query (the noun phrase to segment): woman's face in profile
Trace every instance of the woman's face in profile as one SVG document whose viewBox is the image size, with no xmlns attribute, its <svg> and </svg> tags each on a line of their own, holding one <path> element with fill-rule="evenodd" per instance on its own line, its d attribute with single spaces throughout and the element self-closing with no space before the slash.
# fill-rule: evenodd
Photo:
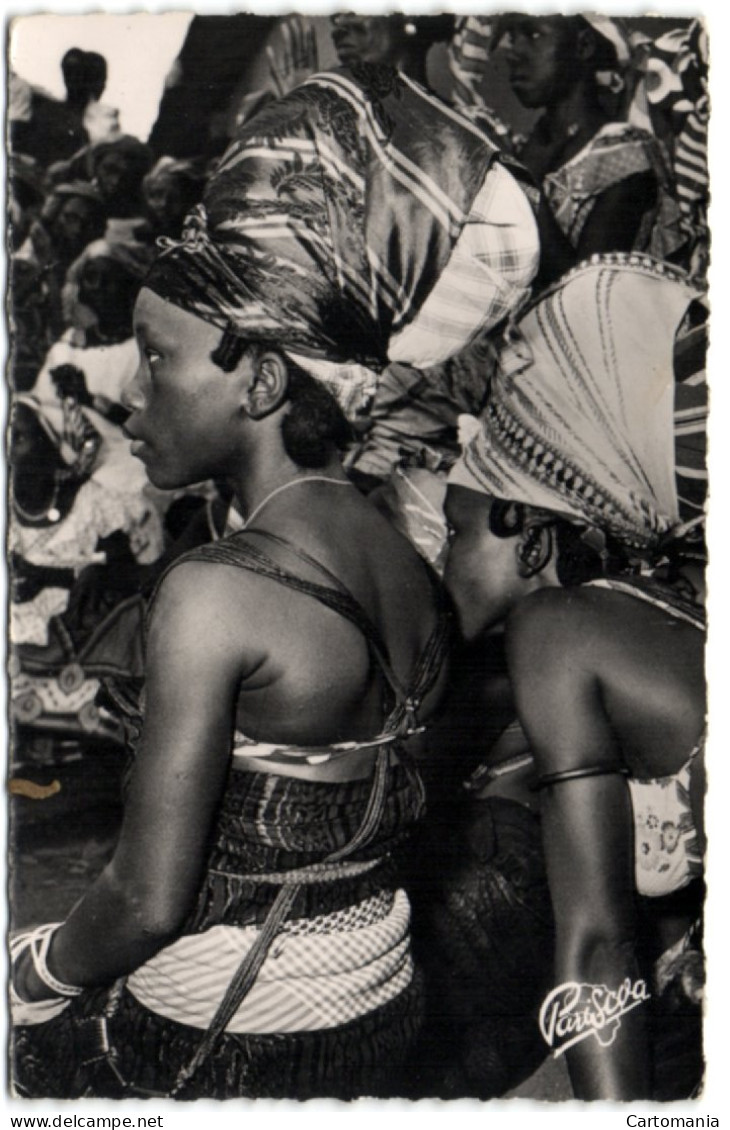
<svg viewBox="0 0 730 1130">
<path fill-rule="evenodd" d="M 483 632 L 499 625 L 506 617 L 512 606 L 525 592 L 525 583 L 518 573 L 517 556 L 519 536 L 500 538 L 490 530 L 490 512 L 493 500 L 490 496 L 462 486 L 448 485 L 444 509 L 448 530 L 449 546 L 445 565 L 444 582 L 457 610 L 461 632 L 467 641 L 475 639 Z"/>
<path fill-rule="evenodd" d="M 539 108 L 551 104 L 567 92 L 575 80 L 577 62 L 571 50 L 573 37 L 569 33 L 569 28 L 562 17 L 540 17 L 523 16 L 510 18 L 504 22 L 504 30 L 499 40 L 499 49 L 503 52 L 507 62 L 510 84 L 519 101 L 527 108 Z"/>
<path fill-rule="evenodd" d="M 249 376 L 253 369 L 252 363 L 244 357 L 236 373 L 226 373 L 210 359 L 220 342 L 221 329 L 169 303 L 144 286 L 137 299 L 134 312 L 134 330 L 139 353 L 139 365 L 135 376 L 122 392 L 122 403 L 130 413 L 123 430 L 132 441 L 131 452 L 144 463 L 150 480 L 161 489 L 173 489 L 216 478 L 226 479 L 239 466 L 241 457 L 241 372 Z"/>
</svg>

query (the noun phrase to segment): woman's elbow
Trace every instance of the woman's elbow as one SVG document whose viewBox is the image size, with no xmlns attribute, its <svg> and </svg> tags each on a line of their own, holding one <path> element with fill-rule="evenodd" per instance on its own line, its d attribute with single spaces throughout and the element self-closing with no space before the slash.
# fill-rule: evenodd
<svg viewBox="0 0 730 1130">
<path fill-rule="evenodd" d="M 557 958 L 559 967 L 564 975 L 591 982 L 604 982 L 614 976 L 623 977 L 636 963 L 636 935 L 628 924 L 622 929 L 616 922 L 605 923 L 583 919 L 558 926 L 557 937 Z"/>
<path fill-rule="evenodd" d="M 163 944 L 175 937 L 181 932 L 189 910 L 188 901 L 169 888 L 161 892 L 159 886 L 118 874 L 112 862 L 104 873 L 104 878 L 128 933 L 133 934 L 138 941 Z"/>
</svg>

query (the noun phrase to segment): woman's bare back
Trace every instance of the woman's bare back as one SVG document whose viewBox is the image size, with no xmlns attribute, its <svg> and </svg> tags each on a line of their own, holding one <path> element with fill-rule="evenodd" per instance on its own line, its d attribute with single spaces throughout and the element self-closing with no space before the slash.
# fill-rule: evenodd
<svg viewBox="0 0 730 1130">
<path fill-rule="evenodd" d="M 382 727 L 389 685 L 361 626 L 307 592 L 245 568 L 216 564 L 203 566 L 205 572 L 191 585 L 217 586 L 225 613 L 210 628 L 241 640 L 242 675 L 236 709 L 236 728 L 255 740 L 308 746 L 372 738 Z M 235 540 L 244 540 L 290 575 L 335 592 L 344 585 L 382 638 L 397 681 L 407 690 L 419 659 L 438 621 L 436 592 L 426 566 L 409 543 L 354 489 L 344 499 L 309 495 L 306 513 L 295 510 L 267 530 L 263 522 L 255 529 L 235 535 Z M 445 662 L 420 714 L 427 717 L 437 700 L 447 672 Z"/>
</svg>

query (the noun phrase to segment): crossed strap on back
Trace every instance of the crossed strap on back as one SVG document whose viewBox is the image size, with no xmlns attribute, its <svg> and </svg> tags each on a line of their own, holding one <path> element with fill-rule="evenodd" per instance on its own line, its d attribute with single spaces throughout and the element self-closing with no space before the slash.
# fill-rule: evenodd
<svg viewBox="0 0 730 1130">
<path fill-rule="evenodd" d="M 347 588 L 328 568 L 288 540 L 264 530 L 250 529 L 190 551 L 171 564 L 170 569 L 186 561 L 208 561 L 247 569 L 312 597 L 341 615 L 359 628 L 390 689 L 394 701 L 380 736 L 405 737 L 416 729 L 419 705 L 435 683 L 448 645 L 449 621 L 445 597 L 439 581 L 424 561 L 424 565 L 435 595 L 438 614 L 436 624 L 417 662 L 408 686 L 404 686 L 393 670 L 385 642 L 369 615 Z M 180 1070 L 170 1095 L 181 1095 L 211 1051 L 254 984 L 272 943 L 291 910 L 303 882 L 332 880 L 332 863 L 340 863 L 345 875 L 348 857 L 371 841 L 379 826 L 385 806 L 389 765 L 387 750 L 383 745 L 377 750 L 371 790 L 360 826 L 348 843 L 330 854 L 320 862 L 281 876 L 280 887 L 256 940 L 240 964 L 206 1032 L 192 1057 Z M 255 545 L 243 539 L 251 532 L 282 546 L 328 579 L 329 585 L 317 584 L 285 569 Z M 417 778 L 423 797 L 423 785 L 406 757 L 406 769 Z M 156 593 L 169 568 L 160 579 L 150 602 L 151 611 Z"/>
<path fill-rule="evenodd" d="M 203 561 L 229 565 L 251 571 L 313 598 L 351 622 L 362 632 L 372 656 L 380 669 L 391 692 L 394 704 L 386 719 L 380 736 L 394 734 L 402 737 L 418 727 L 417 714 L 423 700 L 435 683 L 448 645 L 449 623 L 444 592 L 437 577 L 424 561 L 424 566 L 435 596 L 437 611 L 437 622 L 417 662 L 408 686 L 404 685 L 393 669 L 387 647 L 379 630 L 361 604 L 338 577 L 319 561 L 287 539 L 265 530 L 250 528 L 192 550 L 171 563 L 158 582 L 149 605 L 148 617 L 152 609 L 155 597 L 164 578 L 177 565 L 191 561 Z M 261 549 L 243 538 L 252 533 L 280 545 L 325 576 L 330 584 L 324 585 L 309 580 L 284 568 Z"/>
</svg>

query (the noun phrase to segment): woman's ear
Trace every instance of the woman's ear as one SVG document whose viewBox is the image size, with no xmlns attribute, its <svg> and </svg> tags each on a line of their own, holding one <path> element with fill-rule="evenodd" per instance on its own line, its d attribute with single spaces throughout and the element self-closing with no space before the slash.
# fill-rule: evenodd
<svg viewBox="0 0 730 1130">
<path fill-rule="evenodd" d="M 520 577 L 528 579 L 541 573 L 552 559 L 554 547 L 553 528 L 544 522 L 528 522 L 519 534 L 516 552 L 518 573 Z"/>
<path fill-rule="evenodd" d="M 287 365 L 283 356 L 277 350 L 268 350 L 252 358 L 252 373 L 243 408 L 252 419 L 262 419 L 280 408 L 286 398 L 289 378 Z"/>
</svg>

